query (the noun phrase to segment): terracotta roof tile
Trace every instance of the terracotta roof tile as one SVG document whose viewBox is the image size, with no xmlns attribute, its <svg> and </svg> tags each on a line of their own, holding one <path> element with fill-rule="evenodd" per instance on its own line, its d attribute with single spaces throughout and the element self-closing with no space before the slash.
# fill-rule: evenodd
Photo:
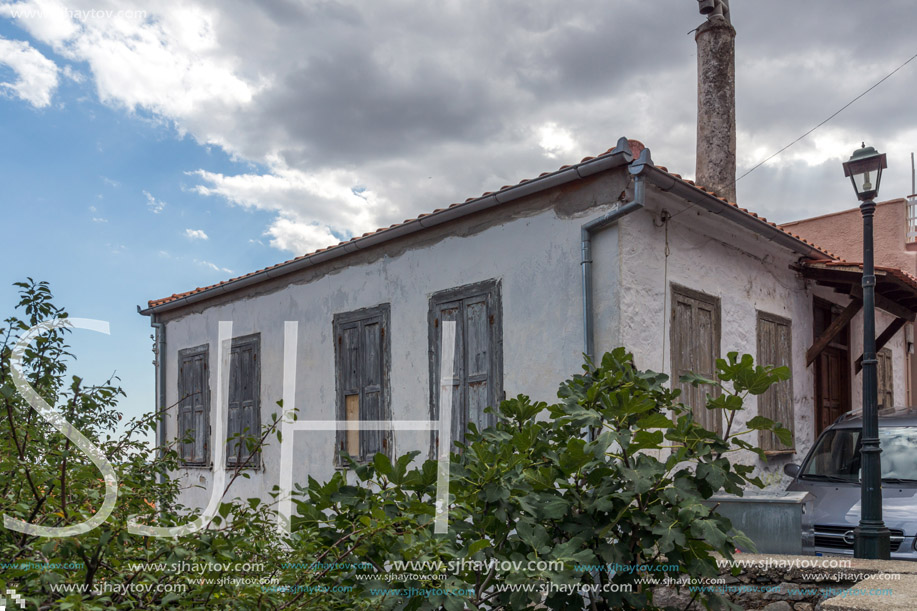
<svg viewBox="0 0 917 611">
<path fill-rule="evenodd" d="M 768 221 L 765 217 L 761 216 L 756 213 L 740 207 L 734 202 L 729 202 L 727 198 L 720 197 L 712 190 L 697 184 L 693 181 L 683 178 L 678 174 L 671 172 L 664 166 L 656 166 L 656 169 L 660 170 L 681 181 L 715 197 L 719 200 L 753 217 L 770 226 L 778 229 L 784 233 L 809 245 L 834 259 L 839 259 L 836 255 L 790 231 L 777 225 L 776 223 Z"/>
<path fill-rule="evenodd" d="M 877 265 L 873 267 L 877 271 L 881 271 L 898 279 L 911 287 L 917 291 L 917 277 L 907 271 L 897 268 Z M 808 265 L 822 265 L 826 267 L 853 267 L 863 269 L 863 262 L 853 262 L 840 259 L 830 260 L 832 259 L 818 259 L 805 262 Z"/>
</svg>

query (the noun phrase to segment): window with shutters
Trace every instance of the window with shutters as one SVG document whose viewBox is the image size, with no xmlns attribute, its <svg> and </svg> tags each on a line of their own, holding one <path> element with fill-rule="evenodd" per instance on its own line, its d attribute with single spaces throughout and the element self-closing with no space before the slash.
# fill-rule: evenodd
<svg viewBox="0 0 917 611">
<path fill-rule="evenodd" d="M 233 466 L 244 465 L 248 468 L 260 468 L 260 453 L 254 450 L 261 434 L 260 399 L 260 333 L 232 339 L 231 351 L 228 410 L 227 421 L 227 465 Z"/>
<path fill-rule="evenodd" d="M 431 400 L 431 418 L 438 421 L 440 404 L 441 376 L 450 377 L 448 372 L 440 372 L 442 352 L 442 322 L 455 321 L 455 338 L 453 368 L 451 378 L 453 391 L 451 434 L 453 442 L 464 442 L 467 426 L 473 422 L 479 430 L 495 424 L 495 414 L 484 412 L 485 408 L 497 405 L 502 398 L 502 314 L 500 284 L 496 279 L 435 293 L 430 300 L 429 325 Z M 438 439 L 434 433 L 434 456 L 437 450 Z"/>
<path fill-rule="evenodd" d="M 885 348 L 877 352 L 877 367 L 878 405 L 878 409 L 890 408 L 894 407 L 893 380 L 892 353 L 890 349 Z"/>
<path fill-rule="evenodd" d="M 209 434 L 210 430 L 209 353 L 208 344 L 196 347 L 180 350 L 178 354 L 178 432 L 180 457 L 185 465 L 206 466 L 210 461 Z"/>
<path fill-rule="evenodd" d="M 791 321 L 785 318 L 759 311 L 757 315 L 757 360 L 759 365 L 785 367 L 792 369 Z M 764 393 L 757 398 L 758 414 L 780 423 L 792 432 L 794 431 L 794 420 L 792 380 L 787 379 L 773 385 Z M 784 446 L 771 431 L 759 431 L 759 447 L 768 453 L 793 452 L 793 446 Z"/>
<path fill-rule="evenodd" d="M 715 388 L 708 385 L 694 386 L 678 382 L 682 375 L 690 372 L 715 380 L 715 364 L 720 348 L 720 302 L 718 298 L 672 284 L 672 320 L 670 332 L 673 388 L 682 390 L 680 400 L 687 406 L 691 407 L 696 421 L 707 430 L 721 432 L 721 423 L 717 410 L 706 410 L 707 394 L 716 392 Z"/>
<path fill-rule="evenodd" d="M 383 304 L 376 307 L 335 315 L 333 322 L 335 353 L 337 397 L 337 417 L 339 421 L 357 422 L 390 420 L 389 389 L 390 352 L 388 331 L 390 316 L 390 304 Z M 345 451 L 358 462 L 371 461 L 377 452 L 391 456 L 392 433 L 387 429 L 360 429 L 358 424 L 353 430 L 337 430 L 335 459 L 338 466 L 342 465 L 340 453 Z"/>
</svg>

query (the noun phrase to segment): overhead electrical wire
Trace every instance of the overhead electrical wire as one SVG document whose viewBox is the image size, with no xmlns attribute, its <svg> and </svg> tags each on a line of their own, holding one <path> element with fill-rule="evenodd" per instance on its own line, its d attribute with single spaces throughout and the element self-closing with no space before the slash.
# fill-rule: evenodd
<svg viewBox="0 0 917 611">
<path fill-rule="evenodd" d="M 755 170 L 805 138 L 819 128 L 827 123 L 843 111 L 877 87 L 879 85 L 917 58 L 917 54 L 915 54 L 871 86 L 850 101 L 838 110 L 794 140 L 779 150 L 758 163 L 735 180 L 735 183 L 751 173 Z"/>
</svg>

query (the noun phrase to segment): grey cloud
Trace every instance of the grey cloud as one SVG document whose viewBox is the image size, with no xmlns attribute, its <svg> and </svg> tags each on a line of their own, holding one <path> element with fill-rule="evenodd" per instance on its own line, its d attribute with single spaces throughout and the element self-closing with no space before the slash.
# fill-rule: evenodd
<svg viewBox="0 0 917 611">
<path fill-rule="evenodd" d="M 429 61 L 421 60 L 404 76 L 396 76 L 392 68 L 365 54 L 343 52 L 333 57 L 321 57 L 286 78 L 281 91 L 266 95 L 262 106 L 265 117 L 283 117 L 288 138 L 303 149 L 287 152 L 286 159 L 292 166 L 301 163 L 316 164 L 363 163 L 380 157 L 420 152 L 445 142 L 464 141 L 479 141 L 501 128 L 497 107 L 501 104 L 500 93 L 473 79 L 465 79 Z"/>
<path fill-rule="evenodd" d="M 238 156 L 266 167 L 276 162 L 306 173 L 345 168 L 389 203 L 377 218 L 382 225 L 476 195 L 605 150 L 621 135 L 643 140 L 659 162 L 687 176 L 693 175 L 697 60 L 691 30 L 702 23 L 695 0 L 621 0 L 603 3 L 585 0 L 482 0 L 467 3 L 393 2 L 288 2 L 281 0 L 258 2 L 199 0 L 215 12 L 216 53 L 232 58 L 235 75 L 261 87 L 251 103 L 240 110 L 205 101 L 182 123 L 199 141 L 219 143 Z M 761 155 L 776 151 L 849 100 L 913 52 L 913 6 L 905 0 L 876 3 L 850 0 L 732 0 L 737 37 L 737 94 L 743 172 Z M 740 202 L 780 222 L 848 206 L 847 186 L 837 177 L 840 160 L 861 137 L 882 144 L 917 128 L 912 111 L 917 60 L 828 125 L 847 145 L 832 158 L 791 164 L 792 153 L 817 153 L 813 138 L 738 183 Z M 571 132 L 576 148 L 569 158 L 549 159 L 538 145 L 537 128 L 550 121 Z M 903 150 L 896 150 L 885 193 L 902 195 L 911 188 Z M 337 218 L 326 199 L 317 198 L 298 209 L 298 216 L 317 223 Z"/>
</svg>

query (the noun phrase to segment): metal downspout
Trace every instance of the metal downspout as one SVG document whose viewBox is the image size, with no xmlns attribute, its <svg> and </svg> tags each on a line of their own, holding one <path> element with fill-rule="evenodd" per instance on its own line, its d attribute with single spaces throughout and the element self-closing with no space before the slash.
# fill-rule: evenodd
<svg viewBox="0 0 917 611">
<path fill-rule="evenodd" d="M 166 333 L 165 324 L 157 321 L 156 314 L 151 314 L 151 325 L 155 330 L 155 341 L 154 345 L 156 378 L 155 385 L 155 410 L 160 414 L 157 429 L 157 438 L 158 454 L 161 459 L 166 442 L 166 415 L 164 410 L 165 406 L 166 372 Z M 165 480 L 164 475 L 160 474 L 160 484 Z"/>
<path fill-rule="evenodd" d="M 634 197 L 632 201 L 622 205 L 602 216 L 585 223 L 581 229 L 582 255 L 583 317 L 584 341 L 584 354 L 590 360 L 594 358 L 594 315 L 592 261 L 592 237 L 602 229 L 617 222 L 622 217 L 644 207 L 645 203 L 645 180 L 643 176 L 630 170 L 634 177 Z"/>
</svg>

